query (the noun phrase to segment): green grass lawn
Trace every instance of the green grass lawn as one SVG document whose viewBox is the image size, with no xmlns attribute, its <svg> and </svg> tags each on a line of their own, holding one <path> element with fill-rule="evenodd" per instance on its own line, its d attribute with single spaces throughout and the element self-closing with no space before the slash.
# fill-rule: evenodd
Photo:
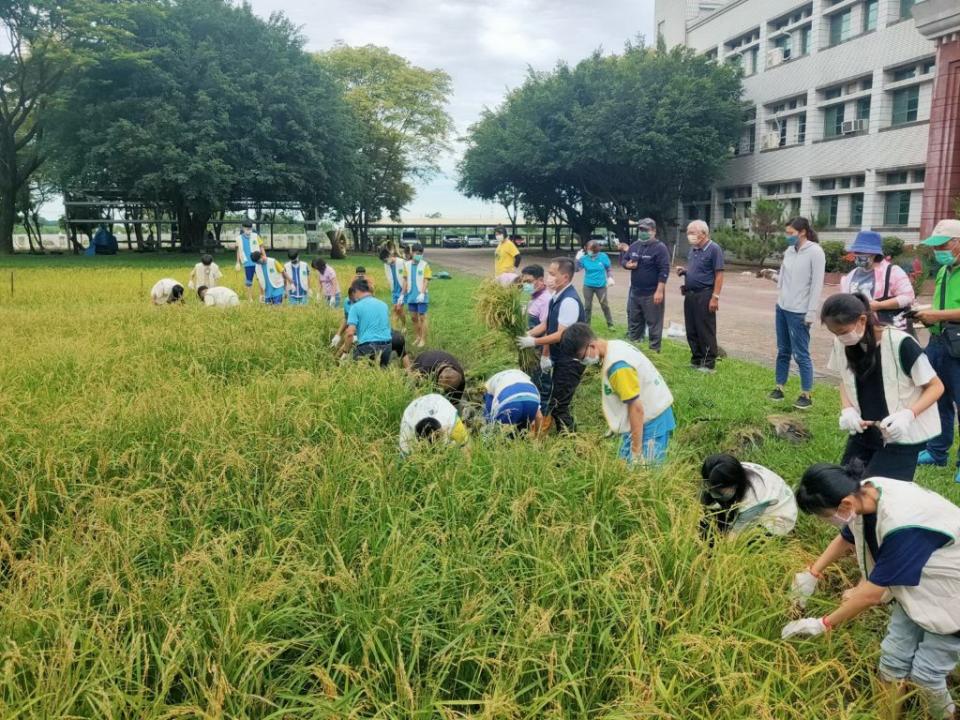
<svg viewBox="0 0 960 720">
<path fill-rule="evenodd" d="M 840 458 L 836 390 L 818 386 L 815 410 L 804 416 L 814 440 L 799 447 L 773 437 L 766 422 L 772 371 L 727 359 L 713 377 L 687 370 L 687 347 L 671 342 L 656 360 L 676 398 L 677 431 L 666 468 L 629 471 L 616 460 L 616 441 L 604 440 L 597 371 L 589 370 L 574 407 L 582 431 L 574 438 L 532 442 L 476 438 L 468 452 L 438 446 L 406 463 L 397 457 L 396 438 L 403 407 L 421 391 L 398 370 L 336 364 L 327 345 L 342 315 L 325 307 L 271 308 L 249 305 L 228 312 L 202 308 L 191 294 L 185 307 L 151 307 L 146 294 L 160 276 L 187 280 L 192 256 L 17 258 L 0 262 L 0 341 L 5 350 L 0 379 L 0 718 L 723 718 L 875 718 L 879 687 L 874 671 L 886 613 L 880 608 L 825 638 L 784 643 L 778 633 L 788 618 L 789 579 L 830 539 L 830 529 L 804 516 L 791 540 L 748 535 L 710 549 L 698 539 L 698 466 L 705 453 L 739 449 L 759 430 L 764 437 L 740 457 L 770 466 L 794 484 L 809 463 Z M 472 383 L 516 361 L 508 339 L 480 330 L 472 309 L 473 279 L 433 282 L 430 343 L 461 356 Z M 809 613 L 826 613 L 857 572 L 847 565 L 810 604 Z M 922 482 L 958 500 L 947 469 L 921 471 Z M 344 287 L 358 258 L 334 264 Z M 230 260 L 220 259 L 228 285 L 241 289 Z"/>
</svg>

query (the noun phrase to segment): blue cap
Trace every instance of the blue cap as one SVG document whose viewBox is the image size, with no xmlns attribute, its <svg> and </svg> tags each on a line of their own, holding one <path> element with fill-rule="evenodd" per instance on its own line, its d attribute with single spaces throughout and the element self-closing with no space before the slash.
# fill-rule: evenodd
<svg viewBox="0 0 960 720">
<path fill-rule="evenodd" d="M 857 235 L 849 251 L 856 254 L 879 255 L 883 255 L 882 244 L 882 238 L 880 234 L 874 231 L 866 230 L 861 230 Z"/>
</svg>

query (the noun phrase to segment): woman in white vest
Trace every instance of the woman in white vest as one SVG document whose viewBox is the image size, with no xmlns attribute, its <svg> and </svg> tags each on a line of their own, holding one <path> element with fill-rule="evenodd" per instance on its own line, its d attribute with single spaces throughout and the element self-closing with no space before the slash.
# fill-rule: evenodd
<svg viewBox="0 0 960 720">
<path fill-rule="evenodd" d="M 598 339 L 588 324 L 580 322 L 565 329 L 561 341 L 564 352 L 586 366 L 601 365 L 601 392 L 602 408 L 611 432 L 621 435 L 620 457 L 630 465 L 637 463 L 659 464 L 665 461 L 669 440 L 676 425 L 672 409 L 673 397 L 659 371 L 639 349 L 624 341 Z"/>
<path fill-rule="evenodd" d="M 439 394 L 433 393 L 415 399 L 406 407 L 401 420 L 399 442 L 400 450 L 403 455 L 408 455 L 420 441 L 432 442 L 442 439 L 458 444 L 465 444 L 468 439 L 468 434 L 456 408 L 446 398 Z"/>
<path fill-rule="evenodd" d="M 740 461 L 730 454 L 715 454 L 706 458 L 701 467 L 702 485 L 701 500 L 705 513 L 701 526 L 702 535 L 708 535 L 712 525 L 721 534 L 735 535 L 755 523 L 772 535 L 784 536 L 790 533 L 795 526 L 798 511 L 793 492 L 781 476 L 761 465 Z"/>
<path fill-rule="evenodd" d="M 960 660 L 960 544 L 960 508 L 938 494 L 911 483 L 876 476 L 860 481 L 839 465 L 819 464 L 807 469 L 795 496 L 800 509 L 840 528 L 839 534 L 814 563 L 794 578 L 794 593 L 802 606 L 813 593 L 822 574 L 840 558 L 854 553 L 862 575 L 859 584 L 843 593 L 842 604 L 823 618 L 806 618 L 786 624 L 782 632 L 783 639 L 798 635 L 816 636 L 826 633 L 872 607 L 894 599 L 894 603 L 886 635 L 881 644 L 879 670 L 882 680 L 887 683 L 893 705 L 888 716 L 893 717 L 905 681 L 918 686 L 925 694 L 934 718 L 952 718 L 955 708 L 945 681 Z"/>
<path fill-rule="evenodd" d="M 840 293 L 825 300 L 820 319 L 836 338 L 828 367 L 840 376 L 841 413 L 838 426 L 850 436 L 841 464 L 852 469 L 859 468 L 860 477 L 880 475 L 906 481 L 913 481 L 919 452 L 924 449 L 926 441 L 940 434 L 940 421 L 936 403 L 944 391 L 944 387 L 916 340 L 900 330 L 880 324 L 864 298 L 856 295 Z"/>
</svg>

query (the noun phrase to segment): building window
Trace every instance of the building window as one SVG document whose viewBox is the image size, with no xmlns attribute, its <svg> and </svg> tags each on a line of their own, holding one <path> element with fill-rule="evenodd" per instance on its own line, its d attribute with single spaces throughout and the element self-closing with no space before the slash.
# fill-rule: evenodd
<svg viewBox="0 0 960 720">
<path fill-rule="evenodd" d="M 826 196 L 818 198 L 818 218 L 822 220 L 827 227 L 836 227 L 837 223 L 839 203 L 839 196 Z"/>
<path fill-rule="evenodd" d="M 782 120 L 778 123 L 779 129 L 779 138 L 778 147 L 784 147 L 787 143 L 787 134 L 788 124 L 786 120 Z"/>
<path fill-rule="evenodd" d="M 839 104 L 828 107 L 824 111 L 824 127 L 825 137 L 835 137 L 842 134 L 842 127 L 844 119 L 844 104 Z"/>
<path fill-rule="evenodd" d="M 935 60 L 931 59 L 923 63 L 921 67 L 921 74 L 924 75 L 931 73 L 935 67 Z"/>
<path fill-rule="evenodd" d="M 782 56 L 785 61 L 791 57 L 792 43 L 792 38 L 789 34 L 785 36 L 780 36 L 774 40 L 774 46 L 782 51 Z"/>
<path fill-rule="evenodd" d="M 723 206 L 723 215 L 724 219 L 728 220 L 732 220 L 734 217 L 734 206 L 732 202 L 726 202 Z"/>
<path fill-rule="evenodd" d="M 750 127 L 749 132 L 749 151 L 751 154 L 755 152 L 756 136 L 756 125 Z"/>
<path fill-rule="evenodd" d="M 856 106 L 856 119 L 861 120 L 869 120 L 870 116 L 871 102 L 871 98 L 867 97 L 865 98 L 858 99 Z"/>
<path fill-rule="evenodd" d="M 806 114 L 805 112 L 798 115 L 797 144 L 804 144 L 806 136 Z"/>
<path fill-rule="evenodd" d="M 910 205 L 911 195 L 911 191 L 899 191 L 886 194 L 885 201 L 884 224 L 888 226 L 905 226 L 909 224 Z"/>
<path fill-rule="evenodd" d="M 829 45 L 832 46 L 840 43 L 850 38 L 852 10 L 847 10 L 836 14 L 830 17 L 829 22 Z"/>
<path fill-rule="evenodd" d="M 919 97 L 919 86 L 910 87 L 898 90 L 893 93 L 893 102 L 892 125 L 898 125 L 916 121 L 918 117 Z"/>
<path fill-rule="evenodd" d="M 867 0 L 864 9 L 864 19 L 863 28 L 864 32 L 875 30 L 877 26 L 878 8 L 878 4 L 879 0 Z"/>
<path fill-rule="evenodd" d="M 836 178 L 827 178 L 819 181 L 818 186 L 820 190 L 832 190 L 836 188 Z"/>
<path fill-rule="evenodd" d="M 800 54 L 805 55 L 809 54 L 809 47 L 811 30 L 809 26 L 801 29 L 800 34 Z"/>
<path fill-rule="evenodd" d="M 913 78 L 916 76 L 916 66 L 909 66 L 909 67 L 897 69 L 893 73 L 892 82 L 898 82 Z"/>
<path fill-rule="evenodd" d="M 834 99 L 841 97 L 842 93 L 842 89 L 840 86 L 837 86 L 826 89 L 823 93 L 825 100 L 829 100 Z"/>
<path fill-rule="evenodd" d="M 863 223 L 863 211 L 864 195 L 860 192 L 859 194 L 850 195 L 850 227 L 861 227 Z"/>
<path fill-rule="evenodd" d="M 913 183 L 925 183 L 925 169 L 918 169 L 913 172 Z"/>
<path fill-rule="evenodd" d="M 911 10 L 915 3 L 915 0 L 900 0 L 900 19 L 906 19 L 912 16 Z"/>
<path fill-rule="evenodd" d="M 907 184 L 909 180 L 907 171 L 901 171 L 897 172 L 890 172 L 886 174 L 886 184 L 890 185 Z"/>
</svg>

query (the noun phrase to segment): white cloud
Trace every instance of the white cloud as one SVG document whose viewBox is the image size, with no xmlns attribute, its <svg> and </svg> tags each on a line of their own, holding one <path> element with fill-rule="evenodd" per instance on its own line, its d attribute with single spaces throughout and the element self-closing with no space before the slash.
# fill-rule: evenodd
<svg viewBox="0 0 960 720">
<path fill-rule="evenodd" d="M 641 33 L 650 39 L 653 34 L 653 0 L 595 0 L 589 3 L 567 0 L 406 0 L 251 0 L 253 10 L 264 17 L 279 10 L 303 28 L 310 50 L 325 50 L 339 39 L 351 45 L 373 44 L 386 46 L 419 66 L 444 68 L 453 78 L 454 92 L 449 108 L 459 133 L 464 133 L 485 106 L 497 106 L 507 90 L 522 83 L 528 68 L 549 69 L 560 59 L 573 64 L 601 46 L 606 52 L 618 52 L 625 42 Z M 454 169 L 457 157 L 447 157 L 441 162 L 447 174 L 422 189 L 408 211 L 411 216 L 434 211 L 460 216 L 483 212 L 483 206 L 461 197 L 455 190 Z"/>
</svg>

